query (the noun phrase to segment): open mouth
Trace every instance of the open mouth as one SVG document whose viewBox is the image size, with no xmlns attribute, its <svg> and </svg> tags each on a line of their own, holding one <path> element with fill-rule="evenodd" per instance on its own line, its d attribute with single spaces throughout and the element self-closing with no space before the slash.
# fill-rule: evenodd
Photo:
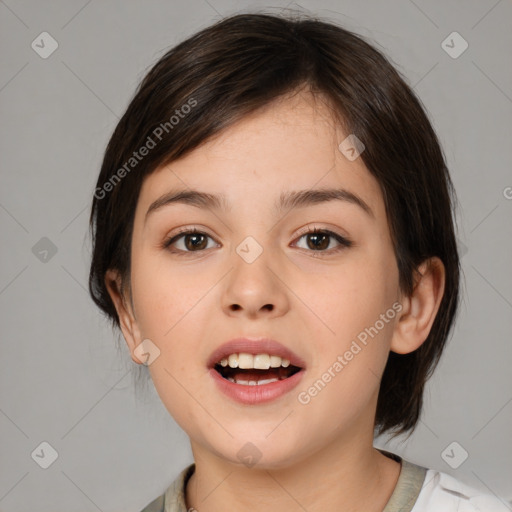
<svg viewBox="0 0 512 512">
<path fill-rule="evenodd" d="M 235 384 L 248 385 L 263 385 L 286 379 L 290 377 L 301 370 L 302 368 L 296 366 L 290 365 L 286 367 L 281 366 L 273 368 L 264 369 L 250 368 L 245 369 L 237 368 L 233 368 L 227 365 L 223 366 L 218 362 L 213 368 L 224 378 Z"/>
</svg>

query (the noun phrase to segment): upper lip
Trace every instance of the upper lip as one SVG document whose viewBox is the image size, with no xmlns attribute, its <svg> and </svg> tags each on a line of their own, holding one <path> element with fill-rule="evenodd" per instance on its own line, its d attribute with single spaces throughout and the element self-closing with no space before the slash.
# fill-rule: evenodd
<svg viewBox="0 0 512 512">
<path fill-rule="evenodd" d="M 288 359 L 291 365 L 305 369 L 305 362 L 289 348 L 274 340 L 267 338 L 253 338 L 241 337 L 226 342 L 213 351 L 208 360 L 208 367 L 212 368 L 222 359 L 234 353 L 265 354 L 279 356 L 284 359 Z"/>
</svg>

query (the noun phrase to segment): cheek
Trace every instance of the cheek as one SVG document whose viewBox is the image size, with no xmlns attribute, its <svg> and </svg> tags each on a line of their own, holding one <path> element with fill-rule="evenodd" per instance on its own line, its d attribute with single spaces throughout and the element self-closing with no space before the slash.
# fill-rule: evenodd
<svg viewBox="0 0 512 512">
<path fill-rule="evenodd" d="M 190 318 L 202 309 L 196 307 L 205 296 L 214 282 L 213 276 L 206 276 L 197 269 L 193 270 L 193 266 L 182 265 L 178 268 L 176 264 L 172 264 L 163 252 L 154 256 L 141 254 L 134 257 L 132 275 L 132 286 L 134 298 L 134 304 L 138 322 L 144 336 L 149 337 L 153 336 L 164 341 L 180 333 L 185 325 L 190 328 Z"/>
<path fill-rule="evenodd" d="M 208 297 L 208 291 L 215 282 L 212 276 L 206 276 L 200 273 L 183 271 L 177 272 L 175 267 L 163 258 L 134 258 L 132 278 L 135 311 L 142 336 L 151 340 L 159 349 L 159 355 L 148 368 L 156 391 L 165 407 L 178 424 L 187 431 L 191 430 L 195 424 L 207 421 L 191 401 L 190 393 L 202 403 L 207 403 L 207 397 L 202 397 L 198 379 L 191 378 L 191 362 L 197 362 L 199 344 L 205 338 L 200 329 L 208 320 L 204 318 Z"/>
<path fill-rule="evenodd" d="M 317 279 L 302 283 L 297 293 L 303 300 L 310 310 L 315 312 L 317 316 L 311 314 L 311 321 L 320 325 L 317 331 L 325 334 L 315 337 L 318 348 L 315 352 L 314 373 L 323 372 L 335 361 L 337 356 L 351 350 L 358 355 L 348 353 L 347 357 L 351 358 L 350 367 L 364 366 L 379 374 L 387 359 L 396 314 L 392 307 L 396 299 L 396 294 L 398 277 L 397 270 L 388 254 L 366 251 L 347 259 L 346 264 L 334 270 L 327 276 L 317 276 Z"/>
<path fill-rule="evenodd" d="M 212 323 L 208 316 L 214 309 L 215 284 L 219 282 L 220 277 L 211 272 L 200 271 L 197 264 L 191 265 L 174 263 L 163 253 L 150 254 L 148 250 L 148 254 L 138 254 L 133 258 L 132 273 L 132 284 L 135 310 L 142 337 L 150 339 L 159 349 L 159 356 L 149 367 L 155 386 L 163 401 L 167 403 L 169 396 L 181 395 L 183 389 L 179 383 L 185 384 L 187 388 L 195 389 L 196 384 L 191 377 L 191 362 L 195 365 L 199 362 L 201 372 L 206 372 L 198 358 L 201 354 L 200 349 L 210 331 Z"/>
<path fill-rule="evenodd" d="M 326 323 L 332 327 L 356 325 L 365 326 L 369 321 L 374 322 L 380 313 L 384 312 L 393 303 L 396 288 L 394 271 L 374 258 L 359 257 L 336 269 L 332 268 L 330 274 L 320 275 L 315 278 L 307 277 L 301 285 L 301 296 L 307 298 L 307 304 L 315 311 L 321 312 L 321 316 L 326 318 Z"/>
</svg>

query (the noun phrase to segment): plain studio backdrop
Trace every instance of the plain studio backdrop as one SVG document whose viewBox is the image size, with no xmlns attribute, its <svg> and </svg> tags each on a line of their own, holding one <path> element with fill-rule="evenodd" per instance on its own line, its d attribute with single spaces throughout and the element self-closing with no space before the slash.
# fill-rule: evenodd
<svg viewBox="0 0 512 512">
<path fill-rule="evenodd" d="M 271 3 L 228 0 L 148 1 L 50 1 L 6 0 L 0 2 L 0 141 L 1 162 L 0 221 L 2 232 L 0 279 L 1 342 L 0 401 L 0 512 L 104 511 L 136 512 L 163 491 L 192 458 L 187 437 L 168 414 L 151 384 L 137 395 L 132 378 L 135 368 L 122 341 L 118 353 L 115 337 L 86 292 L 90 250 L 87 220 L 105 145 L 140 81 L 151 65 L 173 45 L 227 15 L 265 8 L 276 14 L 285 6 L 325 17 L 372 40 L 388 56 L 422 99 L 443 145 L 460 203 L 458 223 L 463 272 L 461 311 L 442 361 L 426 390 L 424 411 L 416 432 L 407 441 L 378 439 L 376 445 L 396 452 L 411 461 L 449 473 L 475 487 L 499 495 L 512 508 L 512 270 L 511 216 L 512 212 L 512 145 L 509 138 L 512 115 L 512 3 L 508 0 L 455 1 L 305 0 L 299 4 L 282 1 Z"/>
</svg>

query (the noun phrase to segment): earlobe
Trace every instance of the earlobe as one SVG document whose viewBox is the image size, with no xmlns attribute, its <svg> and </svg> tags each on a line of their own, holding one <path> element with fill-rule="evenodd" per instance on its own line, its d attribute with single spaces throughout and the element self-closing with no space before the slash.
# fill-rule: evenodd
<svg viewBox="0 0 512 512">
<path fill-rule="evenodd" d="M 120 327 L 131 355 L 132 360 L 138 364 L 142 362 L 134 355 L 134 351 L 141 342 L 142 339 L 138 324 L 129 302 L 122 293 L 121 278 L 117 270 L 108 270 L 105 275 L 105 284 L 108 292 L 115 306 L 119 319 Z"/>
<path fill-rule="evenodd" d="M 418 269 L 419 273 L 411 297 L 405 297 L 402 301 L 403 309 L 398 322 L 396 323 L 390 348 L 395 353 L 406 354 L 418 349 L 427 338 L 436 316 L 444 293 L 445 281 L 445 266 L 438 257 L 434 257 L 422 263 Z"/>
</svg>

